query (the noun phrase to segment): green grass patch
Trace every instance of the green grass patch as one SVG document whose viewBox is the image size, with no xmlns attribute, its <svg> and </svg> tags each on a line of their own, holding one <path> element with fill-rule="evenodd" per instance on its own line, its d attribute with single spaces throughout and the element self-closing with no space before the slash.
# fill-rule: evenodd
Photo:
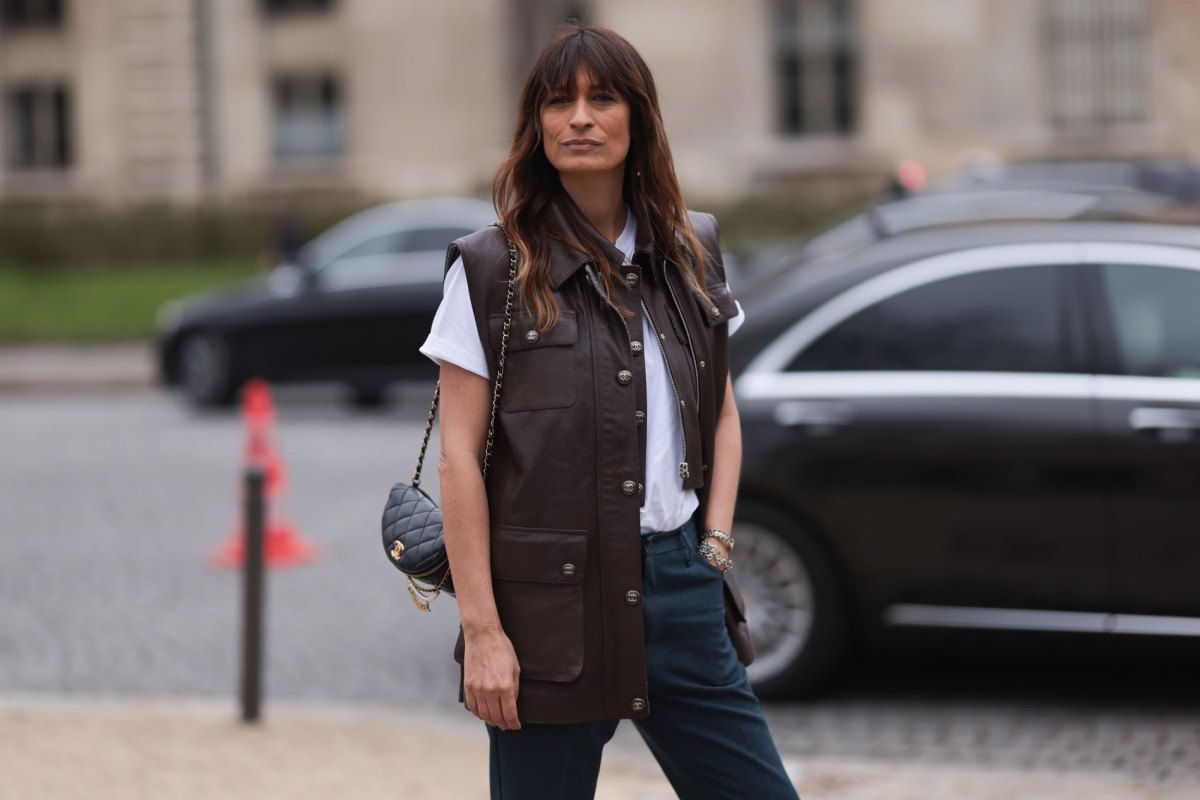
<svg viewBox="0 0 1200 800">
<path fill-rule="evenodd" d="M 167 300 L 254 274 L 260 270 L 252 261 L 240 260 L 171 265 L 160 269 L 140 266 L 135 268 L 110 267 L 37 272 L 0 264 L 0 341 L 93 341 L 148 338 L 154 333 L 157 310 Z"/>
</svg>

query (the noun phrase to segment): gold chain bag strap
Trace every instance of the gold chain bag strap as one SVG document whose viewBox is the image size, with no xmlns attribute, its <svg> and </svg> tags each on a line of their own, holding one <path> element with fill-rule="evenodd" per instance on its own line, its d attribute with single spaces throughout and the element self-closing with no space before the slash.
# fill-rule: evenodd
<svg viewBox="0 0 1200 800">
<path fill-rule="evenodd" d="M 442 516 L 440 508 L 419 485 L 422 466 L 430 439 L 440 395 L 440 379 L 436 386 L 412 483 L 398 482 L 391 488 L 383 514 L 382 523 L 383 546 L 393 565 L 406 575 L 409 592 L 420 611 L 430 611 L 430 603 L 443 591 L 454 594 L 449 561 L 444 540 Z M 517 251 L 501 225 L 495 223 L 505 234 L 509 255 L 509 270 L 501 345 L 493 390 L 490 420 L 482 466 L 482 472 L 485 483 L 494 441 L 495 427 L 503 382 L 517 272 Z"/>
</svg>

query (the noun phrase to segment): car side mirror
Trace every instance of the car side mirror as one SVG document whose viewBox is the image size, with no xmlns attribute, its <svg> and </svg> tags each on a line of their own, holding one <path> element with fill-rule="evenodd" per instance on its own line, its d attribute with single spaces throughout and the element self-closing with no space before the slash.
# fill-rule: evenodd
<svg viewBox="0 0 1200 800">
<path fill-rule="evenodd" d="M 272 288 L 282 295 L 294 295 L 309 291 L 316 285 L 316 277 L 314 272 L 299 264 L 285 262 L 274 268 L 270 274 L 269 280 Z"/>
</svg>

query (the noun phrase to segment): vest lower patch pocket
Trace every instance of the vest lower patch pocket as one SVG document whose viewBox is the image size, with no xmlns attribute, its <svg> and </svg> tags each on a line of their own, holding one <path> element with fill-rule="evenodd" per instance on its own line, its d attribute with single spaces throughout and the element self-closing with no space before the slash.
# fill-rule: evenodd
<svg viewBox="0 0 1200 800">
<path fill-rule="evenodd" d="M 494 594 L 502 628 L 514 646 L 523 678 L 562 682 L 574 680 L 582 671 L 584 660 L 584 604 L 583 583 L 587 550 L 587 531 L 520 527 L 496 524 L 491 531 L 491 562 Z"/>
<path fill-rule="evenodd" d="M 501 407 L 505 411 L 522 411 L 568 407 L 575 403 L 577 378 L 578 332 L 575 311 L 560 309 L 560 318 L 555 327 L 543 334 L 537 330 L 534 316 L 524 313 L 514 313 L 509 337 Z M 492 351 L 500 352 L 504 317 L 502 313 L 489 316 L 489 332 Z"/>
</svg>

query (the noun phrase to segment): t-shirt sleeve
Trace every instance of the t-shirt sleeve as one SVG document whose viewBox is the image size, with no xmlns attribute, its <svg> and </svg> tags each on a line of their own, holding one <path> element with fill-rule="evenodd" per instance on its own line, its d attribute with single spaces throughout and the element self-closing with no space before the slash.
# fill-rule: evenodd
<svg viewBox="0 0 1200 800">
<path fill-rule="evenodd" d="M 745 320 L 745 314 L 739 302 L 735 300 L 738 313 L 728 321 L 728 335 L 731 336 L 741 327 Z"/>
<path fill-rule="evenodd" d="M 488 379 L 491 377 L 482 343 L 479 337 L 462 260 L 460 256 L 452 265 L 445 278 L 443 298 L 435 314 L 429 335 L 418 350 L 440 366 L 446 361 Z"/>
</svg>

